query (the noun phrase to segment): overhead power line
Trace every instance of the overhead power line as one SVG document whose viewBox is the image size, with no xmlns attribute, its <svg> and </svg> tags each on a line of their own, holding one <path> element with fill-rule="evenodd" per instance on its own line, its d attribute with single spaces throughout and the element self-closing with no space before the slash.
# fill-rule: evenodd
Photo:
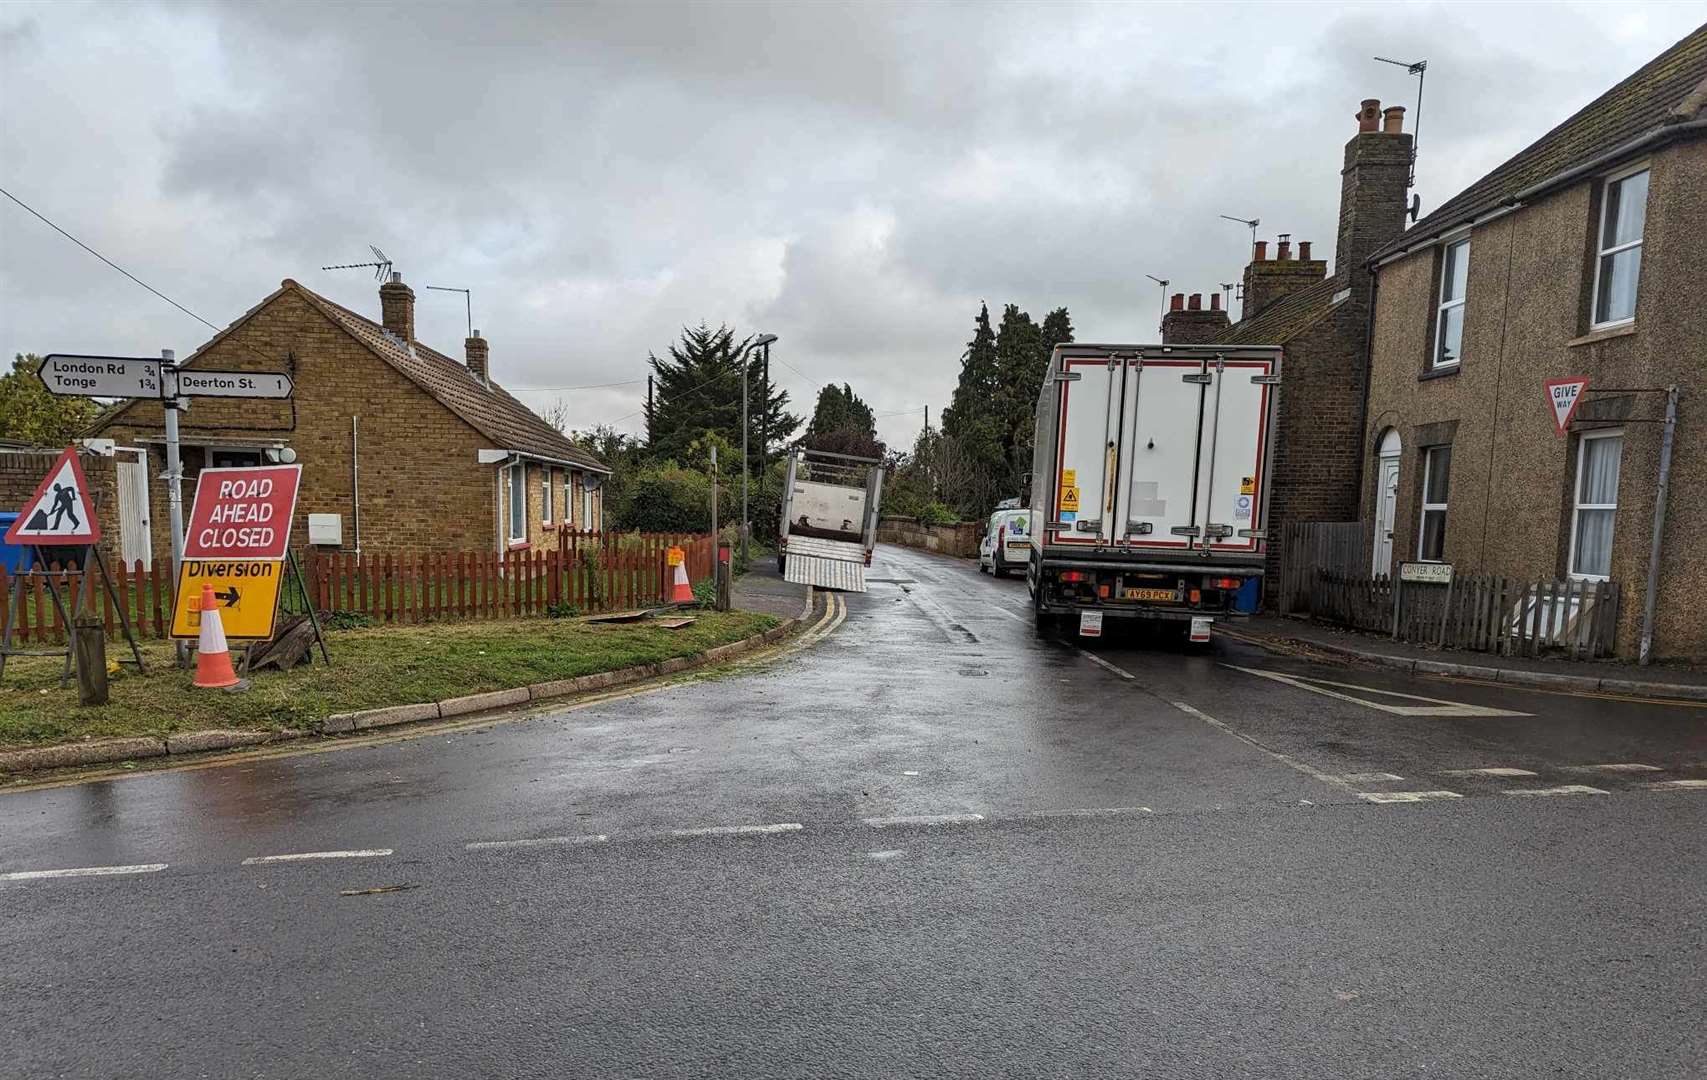
<svg viewBox="0 0 1707 1080">
<path fill-rule="evenodd" d="M 0 186 L 0 193 L 60 234 L 111 268 L 165 302 L 216 332 L 221 328 L 142 280 L 69 232 L 6 189 Z"/>
</svg>

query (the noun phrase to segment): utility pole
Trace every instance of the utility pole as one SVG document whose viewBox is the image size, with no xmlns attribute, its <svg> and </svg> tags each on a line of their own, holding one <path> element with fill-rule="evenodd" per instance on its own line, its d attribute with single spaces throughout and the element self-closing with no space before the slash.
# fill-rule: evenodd
<svg viewBox="0 0 1707 1080">
<path fill-rule="evenodd" d="M 749 404 L 748 406 L 750 355 L 752 349 L 762 347 L 768 352 L 769 345 L 778 339 L 775 334 L 766 334 L 747 344 L 741 351 L 740 357 L 742 381 L 742 505 L 740 531 L 741 559 L 744 566 L 748 562 L 749 556 L 748 542 L 750 531 L 748 492 L 750 470 L 748 456 Z"/>
<path fill-rule="evenodd" d="M 649 448 L 652 441 L 653 418 L 654 414 L 654 376 L 650 372 L 647 377 L 647 400 L 645 418 L 646 416 L 646 440 Z"/>
<path fill-rule="evenodd" d="M 175 353 L 173 349 L 161 349 L 161 388 L 169 394 L 162 400 L 166 446 L 167 488 L 173 583 L 180 581 L 184 546 L 182 500 L 182 469 L 180 449 L 177 387 Z M 188 667 L 188 644 L 180 639 L 175 645 L 179 667 Z"/>
</svg>

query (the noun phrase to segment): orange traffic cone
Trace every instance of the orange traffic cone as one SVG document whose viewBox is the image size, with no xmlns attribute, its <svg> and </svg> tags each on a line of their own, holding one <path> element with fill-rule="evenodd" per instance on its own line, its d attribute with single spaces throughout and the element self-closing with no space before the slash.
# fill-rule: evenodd
<svg viewBox="0 0 1707 1080">
<path fill-rule="evenodd" d="M 223 688 L 237 685 L 240 681 L 233 668 L 212 585 L 204 582 L 200 605 L 201 615 L 196 672 L 193 685 L 200 688 Z"/>
<path fill-rule="evenodd" d="M 685 553 L 680 547 L 672 547 L 668 553 L 668 559 L 674 567 L 674 578 L 671 599 L 672 604 L 694 603 L 695 599 L 685 566 Z"/>
</svg>

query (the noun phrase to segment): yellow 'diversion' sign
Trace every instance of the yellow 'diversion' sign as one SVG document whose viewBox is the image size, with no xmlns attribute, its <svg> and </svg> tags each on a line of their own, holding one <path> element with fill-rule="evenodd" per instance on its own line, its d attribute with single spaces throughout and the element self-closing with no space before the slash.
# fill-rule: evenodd
<svg viewBox="0 0 1707 1080">
<path fill-rule="evenodd" d="M 196 639 L 200 633 L 203 584 L 212 584 L 224 634 L 228 639 L 263 640 L 273 637 L 284 564 L 277 560 L 242 560 L 232 561 L 185 559 L 182 564 L 174 606 L 171 634 L 174 638 Z"/>
<path fill-rule="evenodd" d="M 666 555 L 667 565 L 673 568 L 683 564 L 685 559 L 685 552 L 680 546 L 671 546 L 667 551 Z"/>
</svg>

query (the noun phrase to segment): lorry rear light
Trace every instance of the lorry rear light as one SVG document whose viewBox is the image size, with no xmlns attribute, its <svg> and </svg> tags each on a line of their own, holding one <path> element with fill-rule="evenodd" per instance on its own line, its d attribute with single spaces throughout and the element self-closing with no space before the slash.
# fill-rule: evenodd
<svg viewBox="0 0 1707 1080">
<path fill-rule="evenodd" d="M 1241 584 L 1241 580 L 1237 578 L 1218 578 L 1213 581 L 1214 587 L 1224 590 L 1237 590 Z"/>
<path fill-rule="evenodd" d="M 1085 572 L 1073 570 L 1062 571 L 1059 575 L 1059 580 L 1068 583 L 1077 583 L 1087 580 L 1088 576 Z"/>
<path fill-rule="evenodd" d="M 1201 591 L 1197 589 L 1191 589 L 1189 592 L 1189 601 L 1193 606 L 1201 603 Z"/>
<path fill-rule="evenodd" d="M 1097 592 L 1100 598 L 1108 598 L 1110 594 L 1110 587 L 1106 584 L 1098 586 Z"/>
</svg>

